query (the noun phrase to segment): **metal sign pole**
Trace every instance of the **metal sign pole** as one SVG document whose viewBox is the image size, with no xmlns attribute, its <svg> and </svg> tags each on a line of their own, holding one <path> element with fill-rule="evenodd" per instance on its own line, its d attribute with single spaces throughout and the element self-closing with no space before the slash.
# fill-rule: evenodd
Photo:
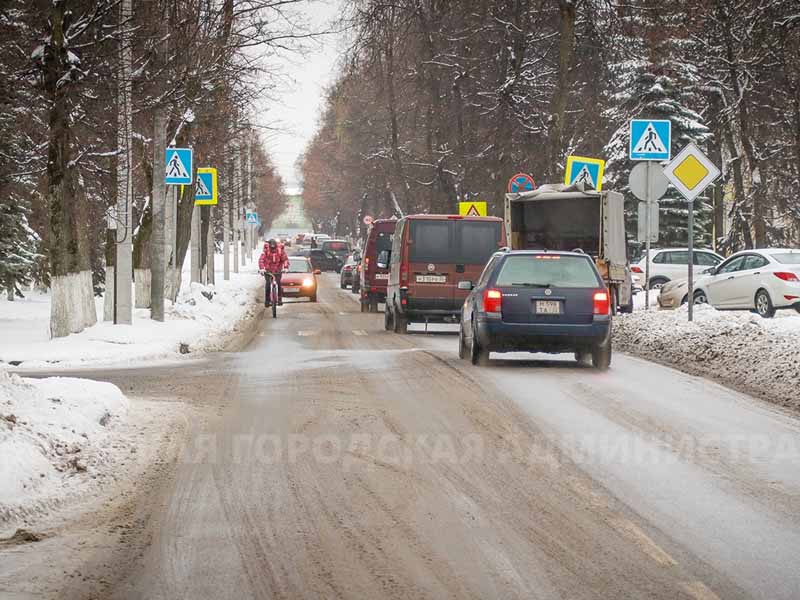
<svg viewBox="0 0 800 600">
<path fill-rule="evenodd" d="M 646 205 L 645 226 L 646 233 L 645 278 L 645 310 L 649 310 L 650 271 L 651 230 L 650 221 L 650 209 L 652 200 L 651 195 L 651 187 L 650 183 L 651 173 L 651 164 L 648 160 L 646 163 L 646 184 L 645 201 Z"/>
<path fill-rule="evenodd" d="M 694 283 L 693 270 L 693 241 L 694 219 L 693 211 L 694 205 L 694 201 L 689 199 L 688 204 L 688 288 L 688 319 L 690 323 L 693 319 L 694 291 L 693 285 Z"/>
</svg>

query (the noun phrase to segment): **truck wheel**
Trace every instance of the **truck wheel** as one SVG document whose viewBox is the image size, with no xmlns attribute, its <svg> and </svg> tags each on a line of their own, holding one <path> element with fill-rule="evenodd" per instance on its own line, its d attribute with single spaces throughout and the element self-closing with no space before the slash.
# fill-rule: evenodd
<svg viewBox="0 0 800 600">
<path fill-rule="evenodd" d="M 617 287 L 611 287 L 609 290 L 610 300 L 610 304 L 611 312 L 612 316 L 616 316 L 618 311 L 619 301 L 619 292 Z"/>
<path fill-rule="evenodd" d="M 347 288 L 346 282 L 345 284 L 343 280 L 340 280 L 340 285 L 341 289 L 346 290 Z"/>
<path fill-rule="evenodd" d="M 364 313 L 367 312 L 367 306 L 366 302 L 362 299 L 359 300 L 360 306 L 360 312 Z"/>
<path fill-rule="evenodd" d="M 393 331 L 398 334 L 407 334 L 408 323 L 408 319 L 399 314 L 396 308 L 392 311 Z"/>
<path fill-rule="evenodd" d="M 386 331 L 392 331 L 394 327 L 393 322 L 392 314 L 387 306 L 386 310 L 384 312 L 384 327 Z M 362 305 L 363 308 L 363 302 Z"/>
<path fill-rule="evenodd" d="M 373 313 L 377 313 L 378 311 L 378 304 L 377 300 L 372 299 L 369 303 L 369 308 L 368 312 Z"/>
</svg>

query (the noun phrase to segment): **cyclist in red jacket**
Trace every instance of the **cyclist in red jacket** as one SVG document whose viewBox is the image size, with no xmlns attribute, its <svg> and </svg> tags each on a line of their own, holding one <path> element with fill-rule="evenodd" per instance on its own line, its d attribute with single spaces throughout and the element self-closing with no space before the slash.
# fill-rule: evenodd
<svg viewBox="0 0 800 600">
<path fill-rule="evenodd" d="M 259 269 L 261 273 L 271 273 L 276 279 L 278 287 L 278 291 L 279 305 L 282 305 L 282 289 L 281 282 L 282 272 L 289 267 L 289 259 L 282 244 L 279 244 L 275 239 L 271 239 L 265 244 L 259 259 Z M 265 306 L 270 306 L 269 291 L 269 287 L 267 284 L 265 292 Z"/>
</svg>

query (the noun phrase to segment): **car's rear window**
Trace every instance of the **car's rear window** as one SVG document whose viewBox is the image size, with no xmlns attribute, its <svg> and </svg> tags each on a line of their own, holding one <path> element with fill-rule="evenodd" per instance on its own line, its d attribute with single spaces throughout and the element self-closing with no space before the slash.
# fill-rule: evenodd
<svg viewBox="0 0 800 600">
<path fill-rule="evenodd" d="M 376 252 L 379 253 L 385 250 L 390 252 L 392 248 L 393 236 L 393 232 L 381 232 L 377 234 L 375 241 L 376 247 Z"/>
<path fill-rule="evenodd" d="M 335 241 L 330 242 L 323 242 L 323 249 L 336 252 L 341 251 L 348 251 L 350 250 L 348 242 Z"/>
<path fill-rule="evenodd" d="M 772 256 L 779 262 L 783 264 L 800 265 L 800 252 L 796 252 L 794 253 L 789 253 L 773 254 Z"/>
<path fill-rule="evenodd" d="M 304 258 L 300 259 L 290 258 L 289 263 L 289 273 L 306 273 L 311 272 L 311 266 L 308 260 Z"/>
<path fill-rule="evenodd" d="M 501 223 L 496 221 L 438 220 L 421 220 L 411 220 L 410 237 L 412 241 L 409 257 L 412 262 L 453 263 L 458 264 L 485 264 L 493 253 L 497 251 L 501 235 Z"/>
<path fill-rule="evenodd" d="M 574 288 L 595 288 L 603 286 L 594 268 L 587 257 L 552 254 L 550 255 L 527 255 L 507 256 L 496 279 L 495 285 L 499 287 L 522 286 L 530 286 Z"/>
</svg>

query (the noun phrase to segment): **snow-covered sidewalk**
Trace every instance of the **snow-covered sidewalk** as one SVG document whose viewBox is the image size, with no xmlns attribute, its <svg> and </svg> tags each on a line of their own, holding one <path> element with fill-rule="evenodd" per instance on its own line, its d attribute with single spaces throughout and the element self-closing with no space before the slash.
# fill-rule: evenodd
<svg viewBox="0 0 800 600">
<path fill-rule="evenodd" d="M 674 311 L 653 309 L 649 311 L 639 310 L 629 315 L 620 315 L 614 318 L 614 341 L 615 349 L 675 367 L 691 374 L 702 375 L 784 406 L 800 409 L 800 315 L 792 311 L 779 311 L 775 319 L 765 319 L 745 311 L 718 311 L 708 306 L 695 306 L 695 317 L 692 323 L 688 322 L 686 305 Z"/>
<path fill-rule="evenodd" d="M 257 265 L 250 264 L 231 276 L 231 281 L 223 281 L 222 272 L 217 272 L 217 286 L 205 286 L 185 283 L 174 306 L 167 302 L 165 323 L 150 321 L 148 309 L 135 309 L 133 325 L 116 325 L 102 321 L 103 298 L 97 298 L 98 324 L 78 334 L 51 340 L 48 333 L 50 305 L 50 296 L 32 292 L 24 298 L 11 302 L 0 300 L 0 367 L 4 364 L 24 368 L 55 368 L 139 362 L 145 360 L 177 358 L 182 346 L 192 354 L 219 349 L 240 324 L 252 317 L 259 308 L 256 296 L 264 281 L 257 273 Z M 185 272 L 184 282 L 189 278 Z"/>
<path fill-rule="evenodd" d="M 119 389 L 112 384 L 72 378 L 25 379 L 0 370 L 0 501 L 0 533 L 9 527 L 15 528 L 26 520 L 44 513 L 89 488 L 101 484 L 114 474 L 109 469 L 113 461 L 110 457 L 122 442 L 117 437 L 116 433 L 128 409 L 128 401 Z"/>
</svg>

